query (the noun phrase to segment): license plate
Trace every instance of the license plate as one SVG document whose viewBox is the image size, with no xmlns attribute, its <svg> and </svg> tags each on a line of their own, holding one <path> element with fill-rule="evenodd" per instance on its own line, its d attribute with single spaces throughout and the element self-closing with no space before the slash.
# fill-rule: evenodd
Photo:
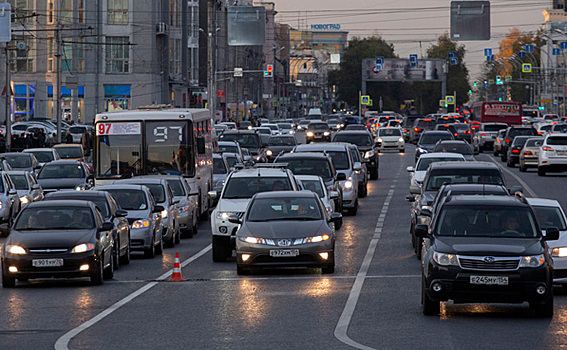
<svg viewBox="0 0 567 350">
<path fill-rule="evenodd" d="M 567 155 L 567 151 L 557 151 L 557 155 Z"/>
<path fill-rule="evenodd" d="M 485 285 L 508 285 L 508 277 L 506 276 L 470 276 L 470 284 Z"/>
<path fill-rule="evenodd" d="M 35 267 L 58 267 L 63 266 L 63 259 L 33 259 L 32 262 L 32 266 Z"/>
<path fill-rule="evenodd" d="M 289 250 L 270 250 L 270 256 L 273 257 L 295 257 L 299 255 L 299 250 L 297 249 L 293 249 Z"/>
</svg>

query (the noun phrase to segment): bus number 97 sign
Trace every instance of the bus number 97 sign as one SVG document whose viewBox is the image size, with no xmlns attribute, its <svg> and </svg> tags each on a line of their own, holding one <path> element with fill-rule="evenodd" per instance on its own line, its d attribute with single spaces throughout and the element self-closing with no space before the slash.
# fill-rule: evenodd
<svg viewBox="0 0 567 350">
<path fill-rule="evenodd" d="M 141 123 L 98 123 L 96 129 L 96 136 L 117 135 L 141 135 Z"/>
</svg>

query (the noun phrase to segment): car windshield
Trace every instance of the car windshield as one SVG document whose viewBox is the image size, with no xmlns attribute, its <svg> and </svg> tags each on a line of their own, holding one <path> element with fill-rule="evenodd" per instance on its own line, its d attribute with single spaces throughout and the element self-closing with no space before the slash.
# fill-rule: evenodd
<svg viewBox="0 0 567 350">
<path fill-rule="evenodd" d="M 118 203 L 121 209 L 128 210 L 144 210 L 148 209 L 146 197 L 144 191 L 140 190 L 111 189 L 104 190 L 109 192 Z"/>
<path fill-rule="evenodd" d="M 328 161 L 324 159 L 295 159 L 287 160 L 281 160 L 289 165 L 286 166 L 296 175 L 316 175 L 321 177 L 325 179 L 333 178 L 331 166 Z"/>
<path fill-rule="evenodd" d="M 226 168 L 225 164 L 221 158 L 213 158 L 213 174 L 227 174 L 228 172 L 227 168 Z"/>
<path fill-rule="evenodd" d="M 437 162 L 443 162 L 460 161 L 464 161 L 464 159 L 460 158 L 446 158 L 442 157 L 430 158 L 426 158 L 420 157 L 416 166 L 416 171 L 426 171 L 428 168 L 430 164 Z"/>
<path fill-rule="evenodd" d="M 236 145 L 219 145 L 218 148 L 218 152 L 221 153 L 238 153 L 238 149 Z"/>
<path fill-rule="evenodd" d="M 292 129 L 292 125 L 291 124 L 283 123 L 278 123 L 277 126 L 281 129 Z"/>
<path fill-rule="evenodd" d="M 163 203 L 166 201 L 165 192 L 163 185 L 159 184 L 151 184 L 144 183 L 143 185 L 147 186 L 153 196 L 156 203 Z"/>
<path fill-rule="evenodd" d="M 379 129 L 379 136 L 385 137 L 392 136 L 401 136 L 401 130 L 397 128 L 394 128 L 390 129 Z"/>
<path fill-rule="evenodd" d="M 541 147 L 541 146 L 543 143 L 543 139 L 528 139 L 528 140 L 525 145 L 525 147 Z"/>
<path fill-rule="evenodd" d="M 306 190 L 309 190 L 317 194 L 320 198 L 324 198 L 325 196 L 324 190 L 322 185 L 320 181 L 318 180 L 301 180 Z"/>
<path fill-rule="evenodd" d="M 89 208 L 75 207 L 45 207 L 41 208 L 27 208 L 22 211 L 15 224 L 15 230 L 21 231 L 34 230 L 62 230 L 58 232 L 64 233 L 67 230 L 93 229 L 96 228 L 93 213 Z"/>
<path fill-rule="evenodd" d="M 563 146 L 567 145 L 567 137 L 561 136 L 552 136 L 554 137 L 549 137 L 547 140 L 547 144 L 550 145 L 559 145 Z"/>
<path fill-rule="evenodd" d="M 506 128 L 508 126 L 505 124 L 495 124 L 497 125 L 492 124 L 488 124 L 483 126 L 484 131 L 493 132 L 497 132 L 501 130 Z"/>
<path fill-rule="evenodd" d="M 545 206 L 536 206 L 532 206 L 535 212 L 537 220 L 541 228 L 544 229 L 548 227 L 557 227 L 561 231 L 567 231 L 567 226 L 564 217 L 559 207 Z"/>
<path fill-rule="evenodd" d="M 500 173 L 497 169 L 485 169 L 463 168 L 461 169 L 440 169 L 430 174 L 425 187 L 426 191 L 437 191 L 442 185 L 447 183 L 456 184 L 492 184 L 501 185 L 504 183 Z"/>
<path fill-rule="evenodd" d="M 365 147 L 372 146 L 372 140 L 369 134 L 349 134 L 337 133 L 332 141 L 337 142 L 344 142 L 353 144 L 360 147 L 360 146 Z"/>
<path fill-rule="evenodd" d="M 61 159 L 78 159 L 83 158 L 83 153 L 81 147 L 58 147 L 57 150 L 59 154 Z"/>
<path fill-rule="evenodd" d="M 186 196 L 186 192 L 184 187 L 180 179 L 170 179 L 166 180 L 170 187 L 173 193 L 173 195 L 177 197 Z"/>
<path fill-rule="evenodd" d="M 439 132 L 435 133 L 424 133 L 421 137 L 419 141 L 419 144 L 426 145 L 432 145 L 436 143 L 440 140 L 453 140 L 452 135 L 448 132 Z"/>
<path fill-rule="evenodd" d="M 9 154 L 5 154 L 4 157 L 8 162 L 12 168 L 28 168 L 32 166 L 32 162 L 30 156 L 26 154 L 15 154 L 17 155 Z"/>
<path fill-rule="evenodd" d="M 435 234 L 441 236 L 480 237 L 507 238 L 535 238 L 539 236 L 536 223 L 532 213 L 528 208 L 493 206 L 488 205 L 476 206 L 462 206 L 448 207 L 441 210 L 435 230 Z"/>
<path fill-rule="evenodd" d="M 338 151 L 327 151 L 327 153 L 331 156 L 335 169 L 340 170 L 348 170 L 349 168 L 349 163 L 348 156 L 346 152 Z"/>
<path fill-rule="evenodd" d="M 223 195 L 223 199 L 239 199 L 250 198 L 257 193 L 273 191 L 288 191 L 292 189 L 291 185 L 287 177 L 232 177 L 225 185 L 225 189 Z"/>
<path fill-rule="evenodd" d="M 268 142 L 268 145 L 273 146 L 291 146 L 296 145 L 296 142 L 294 137 L 271 137 Z"/>
<path fill-rule="evenodd" d="M 15 186 L 17 190 L 28 190 L 29 188 L 28 182 L 26 178 L 26 175 L 22 174 L 15 175 L 11 174 L 10 177 Z"/>
<path fill-rule="evenodd" d="M 469 144 L 465 143 L 439 143 L 433 150 L 433 152 L 453 153 L 457 153 L 465 155 L 473 155 L 474 153 L 472 148 Z"/>
<path fill-rule="evenodd" d="M 328 130 L 329 128 L 328 124 L 324 123 L 310 123 L 308 126 L 308 130 Z"/>
<path fill-rule="evenodd" d="M 229 168 L 233 168 L 236 164 L 240 163 L 238 158 L 234 155 L 227 155 L 226 158 L 226 160 L 228 164 Z"/>
<path fill-rule="evenodd" d="M 41 170 L 38 176 L 38 179 L 45 179 L 68 178 L 84 178 L 85 174 L 84 170 L 82 166 L 78 164 L 51 164 L 47 163 Z"/>
<path fill-rule="evenodd" d="M 38 161 L 38 162 L 45 163 L 49 162 L 54 160 L 54 156 L 52 151 L 35 151 L 30 153 L 34 154 L 34 155 Z"/>
<path fill-rule="evenodd" d="M 416 126 L 422 128 L 433 128 L 436 124 L 436 122 L 432 120 L 418 120 Z"/>
<path fill-rule="evenodd" d="M 235 141 L 239 143 L 241 147 L 250 148 L 260 148 L 260 140 L 259 135 L 246 133 L 247 134 L 241 133 L 224 133 L 218 137 L 224 141 Z"/>
<path fill-rule="evenodd" d="M 303 221 L 322 220 L 322 214 L 315 198 L 265 198 L 254 200 L 251 204 L 247 218 L 248 221 L 257 222 L 284 220 L 299 220 Z"/>
</svg>

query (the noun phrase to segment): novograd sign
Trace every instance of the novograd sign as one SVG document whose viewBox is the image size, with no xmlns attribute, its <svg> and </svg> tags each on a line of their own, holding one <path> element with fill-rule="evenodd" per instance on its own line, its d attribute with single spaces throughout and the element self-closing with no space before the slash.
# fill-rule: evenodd
<svg viewBox="0 0 567 350">
<path fill-rule="evenodd" d="M 339 30 L 341 29 L 341 25 L 339 24 L 312 24 L 311 26 L 311 30 Z"/>
</svg>

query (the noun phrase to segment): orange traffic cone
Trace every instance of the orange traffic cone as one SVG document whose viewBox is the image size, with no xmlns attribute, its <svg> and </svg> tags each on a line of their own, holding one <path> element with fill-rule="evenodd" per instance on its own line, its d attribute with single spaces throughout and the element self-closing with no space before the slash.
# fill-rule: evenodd
<svg viewBox="0 0 567 350">
<path fill-rule="evenodd" d="M 175 257 L 173 272 L 170 279 L 166 280 L 169 282 L 179 282 L 186 281 L 186 280 L 182 278 L 180 263 L 179 254 L 177 253 L 176 252 Z"/>
</svg>

